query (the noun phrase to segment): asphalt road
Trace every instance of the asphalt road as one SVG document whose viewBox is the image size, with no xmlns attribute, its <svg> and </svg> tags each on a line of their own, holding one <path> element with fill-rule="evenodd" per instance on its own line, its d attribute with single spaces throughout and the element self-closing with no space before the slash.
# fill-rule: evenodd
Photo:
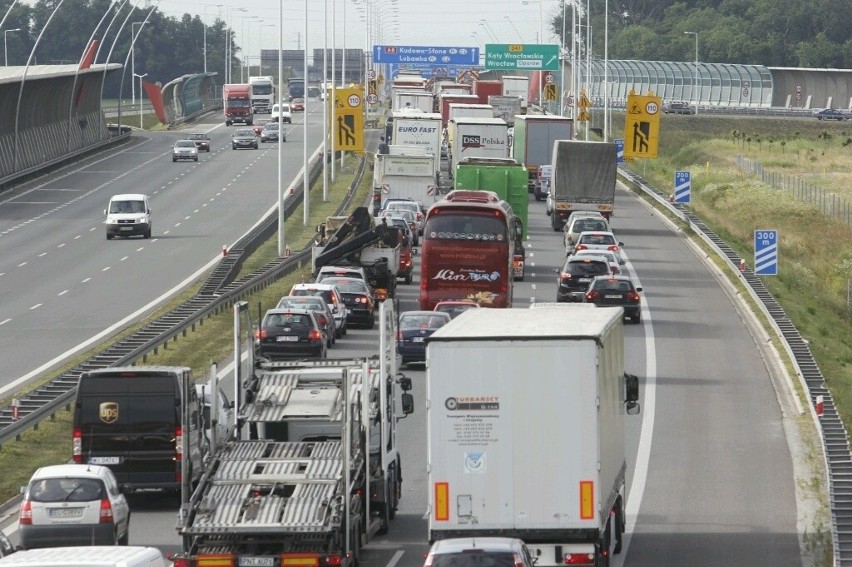
<svg viewBox="0 0 852 567">
<path fill-rule="evenodd" d="M 797 529 L 797 506 L 791 455 L 784 434 L 782 412 L 764 362 L 740 316 L 704 264 L 652 213 L 633 196 L 619 191 L 612 225 L 625 246 L 631 270 L 644 288 L 643 324 L 626 326 L 626 370 L 642 377 L 642 414 L 627 418 L 628 462 L 628 540 L 612 564 L 651 567 L 742 565 L 802 566 Z M 252 181 L 240 186 L 240 196 L 271 177 L 262 152 L 239 152 L 213 177 L 201 179 L 217 189 L 196 186 L 204 197 L 196 200 L 184 186 L 195 182 L 180 178 L 181 196 L 162 180 L 153 198 L 159 214 L 170 214 L 169 208 L 180 208 L 164 224 L 178 234 L 155 242 L 131 242 L 125 248 L 131 262 L 122 262 L 104 240 L 97 213 L 62 236 L 61 228 L 45 226 L 53 246 L 62 241 L 75 246 L 74 234 L 87 241 L 73 257 L 84 260 L 86 248 L 94 248 L 100 261 L 88 262 L 88 270 L 78 270 L 70 260 L 65 264 L 77 280 L 88 273 L 107 278 L 97 267 L 116 265 L 119 275 L 146 260 L 146 251 L 159 260 L 170 257 L 159 245 L 186 247 L 209 232 L 208 247 L 222 246 L 223 237 L 202 220 L 228 214 L 226 201 L 238 190 L 218 193 L 226 179 L 239 180 L 244 171 Z M 418 567 L 428 546 L 425 516 L 427 512 L 425 378 L 422 367 L 403 370 L 413 379 L 416 412 L 400 423 L 404 495 L 390 533 L 368 543 L 361 563 L 369 567 Z M 533 301 L 554 301 L 556 274 L 563 260 L 559 235 L 551 230 L 542 203 L 531 202 L 527 280 L 515 285 L 514 307 L 523 308 Z M 154 545 L 169 553 L 180 550 L 180 541 L 174 530 L 176 505 L 173 497 L 132 496 L 131 544 Z M 332 357 L 371 354 L 376 350 L 376 331 L 354 329 L 331 350 Z M 397 288 L 402 310 L 416 308 L 417 282 Z M 247 219 L 265 209 L 259 196 L 253 204 L 240 199 Z M 72 327 L 54 334 L 70 344 L 83 333 Z M 135 295 L 147 292 L 128 275 L 121 281 Z M 188 264 L 172 274 L 172 283 L 181 280 L 192 267 Z M 210 163 L 186 166 L 190 178 Z M 28 267 L 5 257 L 2 265 L 24 270 Z M 201 265 L 211 252 L 202 246 L 196 262 Z M 48 262 L 37 259 L 37 247 L 29 249 L 33 264 Z M 42 273 L 59 278 L 64 274 L 42 267 Z M 4 296 L 10 293 L 5 275 L 0 278 Z M 94 321 L 79 329 L 100 330 Z M 53 288 L 40 281 L 37 287 L 44 292 Z M 91 205 L 100 210 L 103 195 Z M 212 211 L 200 208 L 206 199 Z M 15 301 L 21 311 L 28 302 Z M 212 162 L 223 157 L 214 150 Z M 189 215 L 184 228 L 181 215 Z"/>
<path fill-rule="evenodd" d="M 193 125 L 191 130 L 210 132 L 212 152 L 200 154 L 199 162 L 171 162 L 171 147 L 181 132 L 156 132 L 135 134 L 130 144 L 46 176 L 0 195 L 0 311 L 0 388 L 16 384 L 85 341 L 115 327 L 128 316 L 150 308 L 156 300 L 205 267 L 248 230 L 277 199 L 277 143 L 263 143 L 258 150 L 231 150 L 230 137 L 235 127 L 227 128 L 216 114 L 203 123 Z M 150 196 L 154 234 L 149 241 L 139 237 L 106 241 L 103 220 L 109 197 L 123 193 L 146 193 Z M 285 125 L 283 178 L 286 187 L 302 168 L 304 115 L 296 114 L 293 124 Z M 309 109 L 308 147 L 310 155 L 320 143 L 321 108 Z"/>
</svg>

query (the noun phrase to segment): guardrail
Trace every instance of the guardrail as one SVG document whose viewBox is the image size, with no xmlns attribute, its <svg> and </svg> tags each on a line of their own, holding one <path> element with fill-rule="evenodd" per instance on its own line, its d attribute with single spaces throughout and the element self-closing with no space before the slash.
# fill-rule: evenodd
<svg viewBox="0 0 852 567">
<path fill-rule="evenodd" d="M 636 174 L 620 168 L 619 175 L 629 183 L 643 192 L 690 227 L 693 232 L 722 258 L 730 272 L 738 278 L 769 321 L 791 360 L 799 380 L 810 401 L 808 409 L 817 426 L 823 445 L 829 479 L 829 494 L 832 517 L 833 550 L 835 565 L 852 566 L 852 454 L 847 433 L 819 368 L 807 343 L 759 278 L 750 269 L 740 270 L 740 256 L 699 218 L 682 205 L 670 203 L 668 196 Z M 818 417 L 815 410 L 818 396 L 823 401 L 823 415 Z"/>
<path fill-rule="evenodd" d="M 0 445 L 12 439 L 18 439 L 24 431 L 37 426 L 40 421 L 54 414 L 57 409 L 71 401 L 81 374 L 85 371 L 113 366 L 133 364 L 140 359 L 145 360 L 147 355 L 192 330 L 206 318 L 229 308 L 236 302 L 301 267 L 304 260 L 310 259 L 310 241 L 302 251 L 285 258 L 279 258 L 238 281 L 232 281 L 247 257 L 277 230 L 277 211 L 273 210 L 259 223 L 233 246 L 212 272 L 195 297 L 100 352 L 20 399 L 16 407 L 10 405 L 0 409 Z M 293 196 L 284 203 L 284 217 L 289 217 L 302 201 L 297 197 L 303 194 L 304 184 L 300 179 L 293 187 Z M 322 172 L 322 150 L 316 150 L 309 163 L 309 183 L 316 181 Z M 365 170 L 366 158 L 362 158 L 353 183 L 338 211 L 344 210 L 351 200 Z"/>
</svg>

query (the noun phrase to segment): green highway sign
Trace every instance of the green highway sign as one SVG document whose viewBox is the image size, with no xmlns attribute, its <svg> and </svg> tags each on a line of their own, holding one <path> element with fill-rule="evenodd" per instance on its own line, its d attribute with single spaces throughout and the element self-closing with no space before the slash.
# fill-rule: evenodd
<svg viewBox="0 0 852 567">
<path fill-rule="evenodd" d="M 519 71 L 540 70 L 554 71 L 559 69 L 559 46 L 547 44 L 485 44 L 485 70 L 515 70 Z"/>
</svg>

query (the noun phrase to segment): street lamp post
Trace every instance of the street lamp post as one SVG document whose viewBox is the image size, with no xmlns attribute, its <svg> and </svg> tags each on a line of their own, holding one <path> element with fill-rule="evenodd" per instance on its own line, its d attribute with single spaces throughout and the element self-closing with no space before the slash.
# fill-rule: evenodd
<svg viewBox="0 0 852 567">
<path fill-rule="evenodd" d="M 131 22 L 131 70 L 132 76 L 137 76 L 135 73 L 135 42 L 140 32 L 141 34 L 141 28 L 146 22 Z M 132 105 L 136 105 L 135 92 L 135 82 L 131 79 L 132 101 Z M 139 32 L 134 31 L 136 25 L 140 26 Z M 140 99 L 141 97 L 141 86 L 140 88 Z"/>
<path fill-rule="evenodd" d="M 21 31 L 20 27 L 14 29 L 4 30 L 4 66 L 8 66 L 8 58 L 7 37 L 8 33 Z"/>
<path fill-rule="evenodd" d="M 143 113 L 142 94 L 143 90 L 142 79 L 148 75 L 148 73 L 142 74 L 144 75 L 139 75 L 134 73 L 133 76 L 139 78 L 140 101 L 139 110 L 140 130 L 144 129 L 143 128 Z"/>
<path fill-rule="evenodd" d="M 538 3 L 539 9 L 539 23 L 538 44 L 544 44 L 543 31 L 543 0 L 523 0 L 520 2 L 524 5 L 529 5 L 534 3 Z M 543 86 L 542 84 L 543 74 L 539 72 L 539 92 L 538 103 L 541 108 L 544 108 L 542 97 Z"/>
<path fill-rule="evenodd" d="M 687 31 L 683 32 L 687 35 L 694 35 L 695 39 L 695 58 L 694 75 L 693 88 L 695 99 L 695 114 L 698 115 L 698 108 L 700 101 L 700 89 L 698 86 L 698 78 L 699 74 L 698 69 L 698 32 Z"/>
</svg>

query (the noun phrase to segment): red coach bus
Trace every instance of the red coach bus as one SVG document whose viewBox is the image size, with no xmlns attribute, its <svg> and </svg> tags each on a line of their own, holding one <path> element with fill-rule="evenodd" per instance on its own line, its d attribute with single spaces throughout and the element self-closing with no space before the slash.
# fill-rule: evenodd
<svg viewBox="0 0 852 567">
<path fill-rule="evenodd" d="M 514 244 L 520 237 L 520 229 L 511 208 L 493 192 L 456 190 L 429 208 L 423 231 L 419 304 L 421 310 L 431 310 L 439 300 L 471 299 L 484 307 L 511 307 L 513 288 L 513 266 Z"/>
</svg>

